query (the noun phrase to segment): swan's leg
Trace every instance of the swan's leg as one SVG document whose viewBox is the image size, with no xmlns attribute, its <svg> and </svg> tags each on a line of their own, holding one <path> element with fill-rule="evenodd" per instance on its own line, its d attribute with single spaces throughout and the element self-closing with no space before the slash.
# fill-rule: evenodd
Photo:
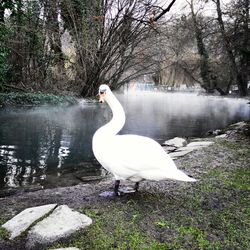
<svg viewBox="0 0 250 250">
<path fill-rule="evenodd" d="M 114 191 L 115 195 L 119 195 L 119 190 L 120 180 L 116 180 L 115 182 Z"/>
<path fill-rule="evenodd" d="M 115 197 L 120 195 L 119 187 L 120 183 L 120 180 L 116 180 L 115 182 L 114 191 L 105 191 L 99 194 L 99 196 L 107 198 L 110 197 Z"/>
<path fill-rule="evenodd" d="M 138 192 L 139 186 L 139 182 L 136 182 L 134 188 L 136 192 Z"/>
</svg>

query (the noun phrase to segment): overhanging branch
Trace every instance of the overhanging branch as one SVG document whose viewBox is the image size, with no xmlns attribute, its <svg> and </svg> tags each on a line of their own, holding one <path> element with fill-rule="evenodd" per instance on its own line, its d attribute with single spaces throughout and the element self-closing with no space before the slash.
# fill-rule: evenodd
<svg viewBox="0 0 250 250">
<path fill-rule="evenodd" d="M 168 12 L 169 12 L 171 8 L 175 2 L 177 0 L 171 0 L 173 1 L 169 4 L 167 8 L 162 11 L 159 15 L 153 18 L 153 22 L 156 22 L 157 21 L 164 15 Z"/>
</svg>

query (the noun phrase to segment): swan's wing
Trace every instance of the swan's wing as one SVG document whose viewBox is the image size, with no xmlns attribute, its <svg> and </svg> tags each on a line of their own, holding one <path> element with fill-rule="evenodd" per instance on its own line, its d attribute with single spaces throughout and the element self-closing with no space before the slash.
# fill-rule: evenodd
<svg viewBox="0 0 250 250">
<path fill-rule="evenodd" d="M 166 170 L 166 168 L 170 169 L 172 168 L 177 169 L 173 161 L 170 157 L 162 148 L 159 143 L 147 137 L 140 136 L 134 135 L 119 135 L 115 136 L 110 145 L 112 150 L 112 157 L 113 163 L 117 169 L 118 165 L 120 168 L 124 168 L 133 172 L 143 171 L 155 169 L 156 170 Z"/>
<path fill-rule="evenodd" d="M 168 154 L 165 153 L 165 152 L 159 144 L 150 138 L 133 135 L 126 135 L 122 136 L 117 136 L 110 138 L 109 142 L 105 144 L 105 148 L 102 148 L 102 157 L 101 161 L 100 161 L 105 168 L 114 174 L 115 178 L 120 179 L 129 179 L 133 181 L 139 181 L 143 179 L 157 180 L 172 179 L 184 181 L 195 181 L 195 179 L 191 178 L 184 173 L 180 170 L 178 170 L 175 164 Z"/>
</svg>

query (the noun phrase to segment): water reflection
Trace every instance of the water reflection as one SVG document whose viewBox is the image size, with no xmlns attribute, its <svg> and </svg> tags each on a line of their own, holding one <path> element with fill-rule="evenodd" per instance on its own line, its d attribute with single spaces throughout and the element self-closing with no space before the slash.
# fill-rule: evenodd
<svg viewBox="0 0 250 250">
<path fill-rule="evenodd" d="M 92 117 L 98 115 L 98 108 L 94 104 L 83 107 L 77 106 L 69 108 L 38 108 L 31 110 L 6 110 L 1 112 L 0 119 L 0 188 L 7 187 L 16 187 L 33 184 L 40 184 L 50 186 L 54 186 L 56 182 L 60 185 L 72 185 L 79 181 L 72 173 L 78 176 L 91 174 L 100 175 L 101 171 L 97 163 L 93 162 L 93 158 L 92 151 L 90 146 L 93 134 L 97 127 L 101 126 L 98 121 L 94 124 L 86 121 Z M 58 178 L 63 175 L 64 179 Z M 102 117 L 99 114 L 100 122 Z"/>
<path fill-rule="evenodd" d="M 88 176 L 98 176 L 103 175 L 103 171 L 94 159 L 91 147 L 92 136 L 97 128 L 101 126 L 111 118 L 110 110 L 105 105 L 84 102 L 80 105 L 66 108 L 39 107 L 28 110 L 18 109 L 4 110 L 0 111 L 0 188 L 27 186 L 32 185 L 42 185 L 47 187 L 71 185 L 78 183 L 80 178 Z M 120 133 L 133 133 L 152 137 L 160 142 L 175 136 L 202 136 L 206 131 L 223 127 L 230 123 L 250 118 L 249 108 L 246 100 L 211 97 L 203 97 L 192 94 L 137 92 L 117 95 L 125 109 L 127 120 L 124 128 Z"/>
</svg>

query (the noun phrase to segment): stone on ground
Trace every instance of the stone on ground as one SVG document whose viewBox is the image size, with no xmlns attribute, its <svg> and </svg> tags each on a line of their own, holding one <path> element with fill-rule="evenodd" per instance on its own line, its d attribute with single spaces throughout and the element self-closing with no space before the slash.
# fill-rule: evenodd
<svg viewBox="0 0 250 250">
<path fill-rule="evenodd" d="M 182 147 L 187 145 L 187 141 L 183 138 L 177 137 L 174 138 L 166 141 L 162 144 L 164 145 L 178 147 L 176 148 Z"/>
<path fill-rule="evenodd" d="M 175 158 L 181 157 L 193 151 L 201 148 L 206 147 L 214 143 L 215 142 L 205 141 L 194 141 L 196 142 L 192 142 L 183 147 L 181 147 L 177 149 L 173 152 L 169 152 L 168 154 L 170 155 L 172 159 L 177 159 Z"/>
<path fill-rule="evenodd" d="M 195 149 L 188 149 L 185 147 L 183 148 L 179 148 L 182 149 L 174 152 L 172 152 L 168 153 L 172 159 L 177 159 L 175 158 L 181 157 L 193 151 Z"/>
<path fill-rule="evenodd" d="M 170 152 L 176 151 L 174 150 L 178 149 L 174 146 L 163 146 L 163 150 L 164 148 L 165 152 L 169 153 Z"/>
<path fill-rule="evenodd" d="M 227 136 L 227 134 L 220 134 L 222 135 L 217 135 L 216 138 L 226 138 Z"/>
<path fill-rule="evenodd" d="M 8 231 L 10 232 L 10 239 L 13 239 L 18 236 L 23 232 L 26 230 L 36 221 L 47 214 L 56 207 L 57 204 L 48 204 L 50 205 L 45 205 L 36 207 L 28 208 L 24 210 L 8 221 L 4 224 L 1 226 L 4 228 Z"/>
<path fill-rule="evenodd" d="M 92 219 L 85 215 L 78 212 L 74 211 L 65 205 L 61 205 L 54 210 L 52 214 L 43 220 L 38 223 L 30 230 L 28 234 L 28 238 L 27 247 L 33 249 L 37 245 L 46 245 L 56 241 L 60 239 L 65 238 L 69 236 L 73 233 L 80 229 L 84 228 L 92 223 Z"/>
<path fill-rule="evenodd" d="M 215 142 L 207 141 L 195 141 L 197 142 L 192 142 L 186 145 L 188 146 L 185 147 L 189 148 L 198 149 L 204 147 L 206 147 L 214 143 Z"/>
</svg>

